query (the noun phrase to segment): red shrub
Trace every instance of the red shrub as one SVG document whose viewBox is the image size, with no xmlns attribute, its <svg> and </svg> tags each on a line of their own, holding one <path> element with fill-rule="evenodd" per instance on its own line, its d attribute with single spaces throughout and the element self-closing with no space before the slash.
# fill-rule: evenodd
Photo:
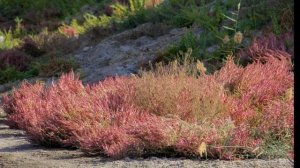
<svg viewBox="0 0 300 168">
<path fill-rule="evenodd" d="M 253 149 L 260 146 L 272 135 L 281 138 L 288 133 L 294 136 L 293 127 L 294 105 L 293 96 L 293 74 L 290 70 L 290 60 L 283 56 L 277 57 L 266 57 L 264 63 L 257 61 L 244 68 L 235 65 L 232 58 L 228 59 L 226 65 L 218 72 L 213 75 L 203 75 L 197 78 L 187 75 L 186 69 L 173 64 L 169 67 L 161 68 L 156 71 L 144 73 L 139 77 L 130 78 L 126 77 L 109 78 L 97 84 L 90 86 L 83 86 L 80 80 L 72 73 L 62 76 L 59 81 L 46 88 L 41 84 L 24 84 L 10 96 L 4 96 L 4 109 L 9 114 L 8 120 L 14 125 L 26 131 L 31 141 L 46 145 L 71 146 L 80 148 L 85 152 L 91 154 L 104 154 L 111 157 L 117 158 L 129 155 L 142 155 L 146 153 L 163 152 L 171 148 L 175 151 L 186 156 L 194 155 L 199 156 L 202 152 L 198 149 L 200 144 L 206 143 L 208 157 L 214 158 L 233 159 L 236 154 L 250 154 Z"/>
<path fill-rule="evenodd" d="M 277 36 L 271 33 L 266 35 L 267 36 L 259 37 L 255 38 L 252 43 L 246 50 L 242 50 L 239 54 L 241 58 L 245 59 L 248 57 L 251 59 L 259 59 L 260 57 L 271 56 L 276 56 L 279 54 L 286 57 L 290 57 L 294 58 L 294 33 L 292 32 L 287 32 Z"/>
<path fill-rule="evenodd" d="M 178 140 L 176 144 L 174 145 L 175 151 L 182 153 L 185 155 L 193 155 L 197 154 L 197 149 L 201 142 L 199 136 L 195 134 L 186 132 L 186 133 L 182 134 L 185 136 L 181 136 Z"/>
<path fill-rule="evenodd" d="M 278 134 L 283 134 L 288 132 L 292 133 L 294 128 L 294 112 L 293 114 L 294 108 L 294 102 L 293 98 L 289 100 L 280 100 L 270 101 L 265 109 L 265 115 L 262 116 L 262 120 L 265 121 L 274 121 L 272 122 L 264 122 L 264 124 L 260 125 L 260 126 L 259 130 L 265 133 L 273 134 L 277 133 Z"/>
<path fill-rule="evenodd" d="M 267 63 L 265 64 L 258 62 L 249 65 L 245 68 L 241 70 L 242 74 L 237 76 L 233 88 L 233 92 L 236 96 L 233 96 L 233 101 L 230 101 L 232 107 L 231 112 L 235 121 L 238 122 L 244 122 L 247 120 L 255 125 L 259 117 L 255 119 L 250 116 L 257 115 L 264 111 L 264 106 L 269 103 L 273 100 L 278 100 L 281 95 L 288 89 L 293 86 L 294 79 L 293 74 L 290 70 L 291 69 L 291 65 L 289 60 L 282 56 L 281 55 L 280 60 L 274 57 L 270 57 L 266 58 Z M 223 76 L 224 74 L 220 73 L 219 76 Z"/>
<path fill-rule="evenodd" d="M 10 97 L 6 96 L 3 97 L 3 107 L 7 114 L 9 114 L 8 118 L 10 126 L 16 128 L 26 129 L 28 121 L 29 122 L 35 123 L 38 122 L 38 121 L 35 114 L 34 107 L 32 106 L 38 105 L 40 101 L 38 101 L 44 89 L 42 84 L 38 83 L 34 85 L 32 85 L 28 83 L 22 83 L 22 84 L 18 90 L 15 90 Z M 29 104 L 30 106 L 26 105 Z"/>
<path fill-rule="evenodd" d="M 4 108 L 11 112 L 8 118 L 13 123 L 17 123 L 16 126 L 25 130 L 32 141 L 40 144 L 52 146 L 58 146 L 65 145 L 70 146 L 74 145 L 71 137 L 70 131 L 66 129 L 64 122 L 68 121 L 69 117 L 76 114 L 81 114 L 79 112 L 89 110 L 80 106 L 79 102 L 82 102 L 86 98 L 83 93 L 85 89 L 79 80 L 75 78 L 73 74 L 62 76 L 62 77 L 57 84 L 52 85 L 45 89 L 43 84 L 28 84 L 24 83 L 18 90 L 14 92 L 11 98 L 4 97 L 5 104 Z M 85 113 L 85 117 L 88 118 L 88 113 Z M 76 112 L 71 110 L 76 109 Z M 72 141 L 72 143 L 68 142 Z"/>
<path fill-rule="evenodd" d="M 222 81 L 226 80 L 226 78 L 230 79 L 230 83 L 223 82 L 224 86 L 230 85 L 231 87 L 227 101 L 231 108 L 230 112 L 237 128 L 232 138 L 231 145 L 239 145 L 251 147 L 254 147 L 263 143 L 263 140 L 270 136 L 277 136 L 277 138 L 282 138 L 287 133 L 293 133 L 293 118 L 294 114 L 293 99 L 293 91 L 290 91 L 294 84 L 294 77 L 292 72 L 290 71 L 291 67 L 291 63 L 289 59 L 279 54 L 278 58 L 271 56 L 265 58 L 265 62 L 264 64 L 259 61 L 253 63 L 244 68 L 239 68 L 234 66 L 232 59 L 228 61 L 224 68 L 218 73 L 216 75 L 217 80 Z M 229 73 L 232 68 L 237 75 L 233 77 Z M 284 97 L 288 97 L 287 101 Z"/>
<path fill-rule="evenodd" d="M 126 128 L 127 133 L 136 139 L 137 145 L 137 146 L 140 150 L 143 149 L 155 151 L 156 150 L 160 150 L 165 148 L 173 144 L 174 143 L 172 140 L 176 139 L 176 129 L 178 126 L 178 124 L 176 120 L 157 117 L 148 113 L 143 113 L 139 120 L 132 120 L 136 122 L 130 122 Z"/>
<path fill-rule="evenodd" d="M 94 125 L 95 126 L 89 128 L 85 128 L 81 134 L 76 136 L 80 142 L 80 146 L 83 151 L 88 153 L 91 154 L 105 154 L 111 157 L 117 158 L 119 157 L 126 156 L 124 155 L 128 153 L 130 146 L 135 143 L 134 142 L 126 132 L 118 127 L 101 127 Z"/>
<path fill-rule="evenodd" d="M 62 26 L 64 27 L 60 27 L 62 28 L 60 29 L 62 33 L 68 37 L 78 37 L 79 34 L 75 28 L 68 26 Z"/>
</svg>

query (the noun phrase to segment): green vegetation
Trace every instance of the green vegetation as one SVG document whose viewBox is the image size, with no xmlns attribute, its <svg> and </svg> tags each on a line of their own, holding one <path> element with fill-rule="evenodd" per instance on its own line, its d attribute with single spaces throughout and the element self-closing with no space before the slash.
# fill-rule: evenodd
<svg viewBox="0 0 300 168">
<path fill-rule="evenodd" d="M 287 31 L 293 30 L 293 3 L 291 0 L 283 2 L 282 0 L 274 2 L 270 0 L 262 1 L 257 0 L 253 1 L 229 0 L 225 2 L 217 0 L 213 1 L 183 0 L 170 0 L 166 3 L 150 4 L 154 2 L 147 0 L 134 0 L 110 2 L 111 1 L 81 0 L 70 3 L 67 1 L 48 1 L 44 0 L 34 1 L 1 0 L 0 5 L 3 9 L 0 14 L 14 23 L 9 29 L 0 27 L 0 50 L 14 49 L 18 50 L 21 47 L 24 52 L 34 57 L 54 55 L 51 60 L 58 59 L 56 62 L 64 62 L 67 66 L 71 65 L 75 68 L 74 63 L 70 64 L 63 60 L 69 59 L 69 56 L 78 46 L 79 41 L 71 40 L 75 37 L 84 36 L 95 29 L 114 29 L 117 31 L 135 27 L 143 23 L 150 22 L 158 22 L 167 24 L 174 27 L 187 27 L 188 31 L 177 44 L 171 44 L 168 50 L 163 53 L 164 61 L 167 62 L 177 59 L 181 56 L 180 52 L 186 52 L 190 47 L 192 50 L 191 58 L 195 61 L 200 60 L 214 66 L 208 68 L 212 72 L 219 68 L 225 58 L 229 55 L 238 55 L 249 43 L 253 37 L 252 32 L 270 25 L 273 33 L 280 35 Z M 91 13 L 79 13 L 81 17 L 78 17 L 78 13 L 83 5 L 89 5 L 94 6 L 96 10 L 100 11 L 98 16 Z M 30 11 L 35 11 L 41 15 L 41 20 L 50 21 L 43 25 Z M 204 30 L 199 34 L 192 33 L 192 27 L 198 26 Z M 28 46 L 24 39 L 32 39 L 33 43 Z M 67 16 L 72 19 L 63 21 Z M 237 36 L 241 41 L 237 42 Z M 42 65 L 46 63 L 35 63 Z M 39 71 L 41 66 L 37 66 Z M 61 68 L 63 73 L 65 68 Z M 48 73 L 55 74 L 58 72 Z M 62 55 L 66 55 L 65 59 Z"/>
<path fill-rule="evenodd" d="M 270 25 L 273 33 L 280 35 L 286 31 L 293 29 L 293 3 L 291 0 L 283 2 L 282 0 L 274 2 L 270 0 L 262 1 L 253 1 L 229 0 L 225 2 L 217 0 L 213 1 L 181 0 L 170 0 L 166 3 L 151 4 L 151 0 L 139 0 L 117 1 L 113 3 L 108 1 L 80 0 L 70 3 L 67 1 L 47 1 L 43 0 L 35 1 L 14 1 L 1 0 L 0 5 L 3 9 L 0 14 L 9 20 L 13 20 L 14 24 L 10 29 L 0 29 L 0 49 L 4 50 L 11 49 L 17 49 L 23 45 L 26 45 L 24 40 L 30 38 L 34 41 L 36 50 L 39 55 L 53 55 L 53 50 L 58 59 L 61 59 L 62 55 L 70 55 L 79 44 L 70 39 L 75 37 L 84 36 L 94 29 L 112 29 L 116 28 L 117 31 L 134 27 L 147 22 L 159 22 L 167 24 L 174 27 L 187 27 L 189 29 L 178 44 L 170 44 L 169 48 L 164 54 L 164 61 L 168 62 L 176 59 L 190 48 L 192 49 L 191 58 L 195 61 L 199 60 L 204 61 L 211 65 L 216 65 L 218 66 L 209 68 L 212 72 L 216 69 L 220 68 L 220 63 L 229 55 L 236 55 L 248 45 L 253 36 L 251 32 Z M 30 10 L 35 10 L 47 17 L 41 19 L 49 20 L 49 24 L 45 24 L 46 27 L 32 26 L 36 29 L 29 29 L 27 25 L 40 25 L 39 21 L 35 19 L 35 15 L 30 15 Z M 80 10 L 83 5 L 91 5 L 101 11 L 97 17 L 91 13 L 80 13 L 81 17 L 74 17 Z M 203 29 L 202 33 L 198 34 L 193 33 L 191 28 L 197 26 Z M 68 22 L 61 22 L 67 16 L 72 19 Z M 55 17 L 61 20 L 59 24 Z M 71 46 L 67 51 L 65 46 Z M 51 28 L 51 24 L 56 26 Z M 237 37 L 241 40 L 237 42 Z M 268 7 L 269 11 L 264 9 Z M 28 16 L 33 18 L 28 19 Z"/>
<path fill-rule="evenodd" d="M 7 31 L 4 30 L 3 33 L 0 29 L 0 50 L 7 49 L 9 49 L 19 46 L 19 45 L 21 42 L 22 41 L 18 38 L 15 38 L 13 32 L 11 30 Z"/>
<path fill-rule="evenodd" d="M 57 16 L 62 18 L 67 16 L 69 15 L 76 14 L 83 5 L 90 4 L 94 4 L 98 1 L 96 0 L 73 0 L 70 4 L 70 1 L 66 0 L 50 0 L 52 1 L 46 0 L 28 0 L 24 1 L 20 0 L 0 0 L 0 6 L 1 10 L 0 14 L 11 19 L 12 19 L 17 16 L 21 16 L 25 14 L 29 11 L 42 11 L 50 9 L 54 9 L 56 10 L 58 15 Z"/>
<path fill-rule="evenodd" d="M 22 72 L 17 70 L 13 67 L 9 67 L 3 70 L 0 70 L 0 84 L 5 83 L 7 83 L 13 81 L 25 79 L 33 77 L 38 75 L 38 71 L 35 69 L 31 69 L 27 71 Z"/>
<path fill-rule="evenodd" d="M 193 59 L 200 59 L 199 56 L 199 46 L 200 38 L 195 36 L 190 30 L 182 37 L 182 38 L 180 42 L 174 45 L 168 50 L 168 54 L 171 54 L 165 57 L 167 61 L 171 61 L 174 60 L 175 56 L 179 53 L 179 51 L 183 52 L 187 52 L 189 48 L 192 49 L 192 52 L 190 57 Z M 180 60 L 185 59 L 183 58 L 179 58 Z"/>
</svg>

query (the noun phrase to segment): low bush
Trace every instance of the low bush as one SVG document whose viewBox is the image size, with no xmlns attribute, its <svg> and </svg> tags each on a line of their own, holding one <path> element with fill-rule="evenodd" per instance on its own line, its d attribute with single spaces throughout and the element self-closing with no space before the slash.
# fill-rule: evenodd
<svg viewBox="0 0 300 168">
<path fill-rule="evenodd" d="M 45 30 L 40 33 L 40 34 L 32 36 L 31 38 L 35 44 L 36 44 L 39 49 L 48 53 L 55 52 L 59 52 L 63 54 L 69 54 L 77 49 L 80 45 L 80 44 L 79 40 L 74 40 L 74 37 L 72 35 L 76 34 L 76 32 L 73 32 L 73 34 L 71 29 L 70 36 L 66 36 L 58 32 L 48 32 L 48 30 L 46 28 Z M 69 37 L 73 37 L 73 38 L 69 38 Z"/>
<path fill-rule="evenodd" d="M 86 4 L 94 4 L 97 2 L 94 0 L 78 0 L 74 1 L 70 4 L 69 1 L 63 0 L 52 0 L 54 1 L 41 0 L 37 1 L 33 0 L 26 1 L 10 0 L 1 0 L 0 2 L 0 6 L 3 10 L 0 13 L 2 15 L 9 18 L 26 14 L 29 11 L 37 11 L 35 12 L 47 11 L 47 9 L 56 9 L 56 13 L 58 13 L 60 17 L 68 16 L 69 15 L 74 14 L 79 11 L 82 6 Z"/>
<path fill-rule="evenodd" d="M 9 67 L 13 67 L 17 70 L 19 71 L 23 71 L 27 70 L 31 61 L 31 58 L 26 54 L 20 51 L 16 50 L 7 50 L 0 52 L 0 68 L 1 70 L 5 69 Z"/>
<path fill-rule="evenodd" d="M 266 58 L 264 63 L 257 61 L 243 68 L 236 65 L 231 57 L 228 58 L 225 66 L 213 75 L 199 74 L 195 66 L 191 64 L 178 65 L 176 61 L 166 66 L 160 66 L 154 71 L 141 73 L 139 77 L 122 77 L 108 78 L 97 84 L 84 86 L 73 73 L 65 74 L 56 82 L 47 87 L 40 83 L 32 84 L 24 83 L 9 96 L 4 96 L 3 106 L 8 115 L 8 119 L 11 126 L 25 130 L 31 141 L 48 146 L 60 146 L 77 147 L 89 154 L 103 154 L 110 157 L 117 158 L 128 156 L 142 156 L 160 153 L 173 156 L 174 152 L 178 155 L 189 157 L 199 156 L 203 157 L 227 159 L 254 157 L 269 151 L 268 144 L 284 144 L 281 153 L 287 154 L 292 149 L 291 144 L 294 133 L 293 129 L 294 119 L 293 84 L 294 80 L 289 59 L 283 56 Z"/>
<path fill-rule="evenodd" d="M 279 57 L 282 56 L 288 57 L 293 59 L 294 57 L 294 33 L 292 32 L 286 32 L 279 35 L 275 35 L 272 33 L 267 34 L 264 36 L 260 37 L 256 37 L 249 46 L 245 49 L 241 50 L 238 54 L 238 55 L 241 59 L 242 60 L 252 60 L 259 59 L 263 57 L 275 56 L 275 57 L 279 55 Z"/>
<path fill-rule="evenodd" d="M 188 30 L 183 36 L 179 42 L 170 46 L 168 50 L 167 49 L 167 53 L 164 57 L 165 60 L 169 62 L 174 60 L 177 59 L 181 60 L 181 62 L 184 58 L 184 54 L 179 54 L 181 51 L 181 53 L 185 53 L 188 52 L 189 49 L 191 49 L 191 52 L 190 57 L 193 59 L 200 59 L 199 47 L 200 45 L 200 37 L 195 34 L 190 30 Z"/>
<path fill-rule="evenodd" d="M 22 51 L 18 50 L 11 49 L 9 50 L 5 50 L 0 52 L 0 84 L 1 84 L 14 81 L 32 77 L 38 75 L 38 73 L 37 69 L 33 68 L 32 65 L 32 57 Z"/>
<path fill-rule="evenodd" d="M 66 57 L 61 57 L 55 53 L 52 54 L 54 55 L 51 55 L 42 59 L 42 60 L 35 62 L 34 67 L 38 70 L 39 74 L 39 76 L 44 77 L 59 76 L 63 73 L 65 73 L 69 72 L 73 69 L 74 71 L 77 67 L 78 69 L 78 65 L 72 58 L 65 56 Z"/>
<path fill-rule="evenodd" d="M 14 35 L 15 35 L 13 31 L 11 29 L 7 31 L 4 31 L 0 30 L 0 50 L 4 50 L 11 49 L 15 47 L 18 47 L 20 45 L 21 41 L 19 38 L 15 38 Z"/>
<path fill-rule="evenodd" d="M 35 69 L 30 69 L 26 71 L 19 71 L 17 70 L 13 67 L 9 67 L 2 70 L 0 68 L 0 84 L 2 84 L 15 81 L 17 80 L 21 80 L 27 78 L 33 77 L 38 75 L 38 71 Z"/>
<path fill-rule="evenodd" d="M 23 41 L 23 43 L 21 47 L 20 46 L 20 50 L 24 52 L 33 57 L 39 57 L 43 55 L 44 53 L 45 55 L 45 51 L 44 51 L 41 49 L 40 48 L 33 39 L 29 38 L 25 38 Z"/>
</svg>

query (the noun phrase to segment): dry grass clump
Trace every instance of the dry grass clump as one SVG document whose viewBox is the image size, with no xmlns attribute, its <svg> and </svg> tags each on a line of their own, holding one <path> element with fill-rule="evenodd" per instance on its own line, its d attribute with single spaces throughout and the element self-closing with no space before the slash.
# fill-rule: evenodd
<svg viewBox="0 0 300 168">
<path fill-rule="evenodd" d="M 79 48 L 80 44 L 78 40 L 76 40 L 74 39 L 76 38 L 71 35 L 75 35 L 76 34 L 71 34 L 74 32 L 68 32 L 68 30 L 67 29 L 67 33 L 71 33 L 66 36 L 58 32 L 49 32 L 46 30 L 44 30 L 44 31 L 37 35 L 32 37 L 32 39 L 37 45 L 40 49 L 48 53 L 50 53 L 54 51 L 59 52 L 63 54 L 69 54 Z M 72 38 L 69 38 L 70 35 L 70 37 L 72 36 L 73 37 Z"/>
</svg>

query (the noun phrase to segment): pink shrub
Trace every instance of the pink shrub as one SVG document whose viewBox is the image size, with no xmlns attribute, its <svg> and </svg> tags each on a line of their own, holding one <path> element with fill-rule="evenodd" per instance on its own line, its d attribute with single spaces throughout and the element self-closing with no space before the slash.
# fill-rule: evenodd
<svg viewBox="0 0 300 168">
<path fill-rule="evenodd" d="M 260 144 L 261 146 L 261 141 L 262 140 L 253 138 L 250 132 L 253 128 L 250 128 L 245 125 L 241 125 L 237 127 L 236 127 L 234 131 L 233 132 L 232 142 L 231 140 L 230 144 L 232 146 L 237 146 L 239 149 L 239 147 L 246 148 L 254 149 L 254 148 L 259 146 Z"/>
<path fill-rule="evenodd" d="M 61 77 L 57 84 L 54 84 L 45 89 L 43 84 L 38 83 L 36 84 L 24 84 L 9 98 L 4 96 L 4 108 L 11 112 L 8 119 L 18 127 L 25 130 L 32 141 L 46 145 L 55 146 L 59 146 L 63 145 L 72 146 L 73 143 L 70 144 L 64 141 L 70 141 L 70 131 L 66 129 L 64 123 L 70 115 L 80 114 L 79 112 L 89 110 L 81 106 L 82 99 L 85 99 L 84 94 L 79 96 L 85 89 L 79 80 L 73 76 L 75 74 L 70 74 Z"/>
<path fill-rule="evenodd" d="M 273 134 L 277 133 L 278 134 L 283 134 L 288 132 L 292 133 L 294 128 L 294 112 L 293 114 L 294 108 L 294 101 L 295 100 L 292 99 L 288 100 L 275 100 L 270 102 L 265 109 L 265 115 L 262 116 L 262 120 L 265 121 L 273 121 L 271 122 L 264 122 L 264 124 L 260 125 L 260 126 L 259 130 L 265 133 L 269 133 Z"/>
<path fill-rule="evenodd" d="M 161 67 L 156 71 L 143 73 L 140 77 L 123 77 L 109 78 L 97 84 L 84 86 L 80 80 L 72 73 L 64 75 L 55 83 L 47 87 L 42 84 L 29 84 L 25 83 L 10 96 L 4 96 L 4 108 L 7 113 L 11 126 L 15 126 L 25 130 L 31 140 L 37 143 L 50 146 L 62 146 L 77 147 L 89 154 L 103 154 L 114 158 L 118 158 L 130 155 L 142 155 L 147 153 L 164 152 L 171 149 L 185 156 L 199 156 L 198 146 L 204 142 L 207 146 L 207 155 L 211 158 L 234 159 L 236 155 L 251 154 L 252 150 L 262 145 L 272 134 L 282 139 L 287 132 L 293 136 L 294 113 L 293 88 L 294 77 L 291 71 L 290 59 L 283 56 L 277 51 L 278 57 L 265 57 L 265 62 L 257 61 L 244 68 L 235 65 L 232 58 L 228 58 L 226 65 L 219 71 L 213 75 L 203 75 L 198 77 L 188 76 L 187 69 L 177 66 Z"/>
<path fill-rule="evenodd" d="M 258 59 L 262 57 L 269 56 L 275 56 L 275 57 L 279 54 L 283 56 L 288 57 L 294 58 L 294 33 L 292 32 L 286 32 L 282 34 L 278 36 L 277 36 L 271 33 L 268 34 L 262 37 L 258 37 L 254 39 L 252 43 L 247 49 L 243 50 L 239 53 L 240 57 L 243 58 L 249 57 L 251 59 Z"/>
<path fill-rule="evenodd" d="M 68 26 L 64 26 L 60 28 L 60 31 L 65 35 L 68 37 L 78 37 L 79 34 L 75 28 Z"/>
<path fill-rule="evenodd" d="M 182 134 L 185 136 L 181 136 L 178 140 L 176 144 L 174 146 L 176 152 L 178 152 L 183 153 L 183 154 L 188 156 L 191 155 L 196 155 L 197 153 L 197 149 L 198 147 L 201 143 L 199 136 L 198 136 L 195 134 L 186 132 L 186 133 Z"/>
<path fill-rule="evenodd" d="M 3 107 L 6 112 L 8 115 L 9 125 L 14 128 L 19 128 L 24 129 L 27 127 L 27 123 L 29 122 L 29 119 L 31 119 L 30 122 L 35 123 L 37 122 L 37 120 L 33 106 L 38 105 L 40 96 L 44 89 L 42 84 L 38 83 L 34 85 L 32 85 L 28 83 L 22 83 L 22 84 L 18 90 L 15 90 L 10 97 L 6 96 L 3 97 Z"/>
<path fill-rule="evenodd" d="M 276 135 L 279 138 L 283 137 L 286 133 L 293 133 L 293 120 L 294 116 L 293 97 L 292 91 L 289 90 L 294 86 L 294 78 L 293 74 L 290 70 L 291 68 L 291 64 L 290 60 L 283 56 L 278 55 L 279 58 L 270 56 L 265 58 L 266 63 L 262 64 L 259 60 L 253 63 L 242 69 L 243 68 L 234 67 L 233 61 L 229 60 L 223 69 L 219 72 L 216 75 L 217 80 L 222 81 L 227 78 L 231 80 L 230 84 L 231 88 L 227 101 L 230 105 L 230 109 L 231 117 L 234 121 L 237 128 L 232 138 L 231 145 L 238 145 L 252 147 L 258 146 L 263 143 L 263 140 L 270 136 Z M 228 69 L 233 69 L 237 75 L 233 77 L 229 73 Z M 229 83 L 223 82 L 225 87 Z M 288 100 L 284 98 L 287 94 Z"/>
<path fill-rule="evenodd" d="M 76 135 L 80 142 L 80 146 L 81 150 L 87 153 L 92 154 L 105 154 L 111 157 L 117 158 L 119 157 L 126 156 L 124 155 L 129 153 L 128 152 L 132 144 L 134 144 L 134 139 L 130 139 L 130 136 L 120 128 L 118 127 L 100 127 L 96 125 L 93 125 L 88 128 L 85 128 L 80 135 Z"/>
<path fill-rule="evenodd" d="M 233 101 L 230 101 L 232 107 L 231 112 L 233 119 L 238 122 L 241 118 L 241 122 L 247 121 L 254 126 L 261 116 L 260 117 L 260 113 L 264 112 L 264 107 L 273 100 L 279 99 L 282 94 L 288 89 L 293 86 L 294 80 L 293 75 L 290 71 L 291 64 L 290 64 L 289 60 L 282 57 L 279 59 L 272 57 L 268 57 L 266 65 L 259 62 L 249 65 L 244 69 L 242 74 L 236 83 L 234 94 L 237 95 L 233 97 Z"/>
</svg>

